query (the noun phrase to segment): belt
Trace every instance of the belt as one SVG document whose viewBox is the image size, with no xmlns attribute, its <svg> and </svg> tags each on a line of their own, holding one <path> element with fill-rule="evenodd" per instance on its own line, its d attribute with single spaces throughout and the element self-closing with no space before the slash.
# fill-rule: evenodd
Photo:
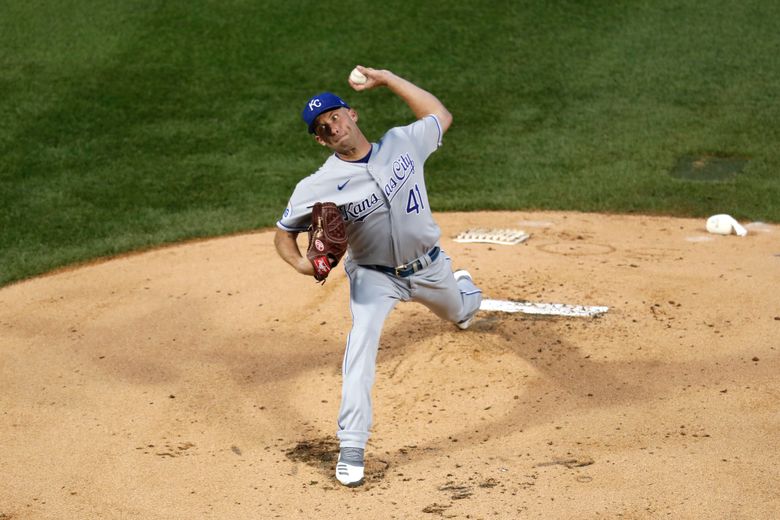
<svg viewBox="0 0 780 520">
<path fill-rule="evenodd" d="M 429 251 L 426 255 L 410 262 L 396 267 L 391 267 L 380 265 L 366 265 L 360 264 L 361 267 L 367 268 L 394 275 L 400 277 L 407 277 L 425 268 L 437 258 L 440 252 L 440 248 L 436 246 Z"/>
</svg>

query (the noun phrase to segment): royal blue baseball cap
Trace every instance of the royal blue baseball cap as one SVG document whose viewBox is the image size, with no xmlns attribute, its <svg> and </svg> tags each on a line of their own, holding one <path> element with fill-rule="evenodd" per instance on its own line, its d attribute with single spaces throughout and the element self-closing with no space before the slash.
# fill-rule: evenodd
<svg viewBox="0 0 780 520">
<path fill-rule="evenodd" d="M 307 103 L 302 113 L 302 117 L 307 126 L 310 133 L 314 134 L 314 124 L 317 117 L 323 113 L 340 108 L 351 108 L 341 98 L 330 92 L 323 92 L 312 97 Z"/>
</svg>

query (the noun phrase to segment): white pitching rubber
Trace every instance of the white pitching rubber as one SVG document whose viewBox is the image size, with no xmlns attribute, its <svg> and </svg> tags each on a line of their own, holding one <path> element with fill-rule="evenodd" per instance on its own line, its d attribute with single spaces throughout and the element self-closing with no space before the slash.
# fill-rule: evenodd
<svg viewBox="0 0 780 520">
<path fill-rule="evenodd" d="M 543 303 L 521 302 L 502 300 L 483 299 L 479 310 L 486 311 L 547 315 L 575 317 L 593 317 L 607 312 L 610 307 L 602 306 L 590 306 L 574 305 L 555 303 Z"/>
</svg>

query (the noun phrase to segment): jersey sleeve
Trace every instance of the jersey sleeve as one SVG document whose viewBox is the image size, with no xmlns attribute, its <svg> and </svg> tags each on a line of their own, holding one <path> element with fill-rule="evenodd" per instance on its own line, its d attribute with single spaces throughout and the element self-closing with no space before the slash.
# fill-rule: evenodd
<svg viewBox="0 0 780 520">
<path fill-rule="evenodd" d="M 306 231 L 310 224 L 312 207 L 316 201 L 315 200 L 314 192 L 306 187 L 303 183 L 299 183 L 290 198 L 281 218 L 277 222 L 277 227 L 283 230 L 291 232 L 299 232 Z"/>
<path fill-rule="evenodd" d="M 440 122 L 435 115 L 431 114 L 422 118 L 406 127 L 412 140 L 415 144 L 418 152 L 423 158 L 427 158 L 431 154 L 441 145 L 443 133 Z"/>
</svg>

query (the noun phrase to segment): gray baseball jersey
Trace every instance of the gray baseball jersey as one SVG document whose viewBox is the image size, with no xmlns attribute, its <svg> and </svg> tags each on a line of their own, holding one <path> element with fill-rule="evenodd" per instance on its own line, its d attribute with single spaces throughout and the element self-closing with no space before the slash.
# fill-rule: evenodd
<svg viewBox="0 0 780 520">
<path fill-rule="evenodd" d="M 441 231 L 431 216 L 424 176 L 424 162 L 441 144 L 442 131 L 438 119 L 433 115 L 429 115 L 408 126 L 392 128 L 374 145 L 367 163 L 352 163 L 340 159 L 334 154 L 329 157 L 319 170 L 299 182 L 277 226 L 283 230 L 300 232 L 306 230 L 310 222 L 311 208 L 316 201 L 331 201 L 340 207 L 345 218 L 350 258 L 359 264 L 375 264 L 389 266 L 397 266 L 422 256 L 438 243 Z"/>
<path fill-rule="evenodd" d="M 342 447 L 366 448 L 372 421 L 371 389 L 374 381 L 377 350 L 384 321 L 398 301 L 416 301 L 426 306 L 443 319 L 457 323 L 473 315 L 480 307 L 481 293 L 469 277 L 454 279 L 449 258 L 446 254 L 427 255 L 439 242 L 440 230 L 432 217 L 425 184 L 423 165 L 428 156 L 441 145 L 442 131 L 438 119 L 431 114 L 410 125 L 391 129 L 372 148 L 368 162 L 349 163 L 332 154 L 318 171 L 299 182 L 277 227 L 287 231 L 306 231 L 310 222 L 311 208 L 316 201 L 332 201 L 339 206 L 346 221 L 349 254 L 344 263 L 350 286 L 350 305 L 353 322 L 347 341 L 343 364 L 342 394 L 337 433 Z M 395 267 L 420 258 L 425 268 L 405 277 L 388 274 L 367 266 Z"/>
</svg>

